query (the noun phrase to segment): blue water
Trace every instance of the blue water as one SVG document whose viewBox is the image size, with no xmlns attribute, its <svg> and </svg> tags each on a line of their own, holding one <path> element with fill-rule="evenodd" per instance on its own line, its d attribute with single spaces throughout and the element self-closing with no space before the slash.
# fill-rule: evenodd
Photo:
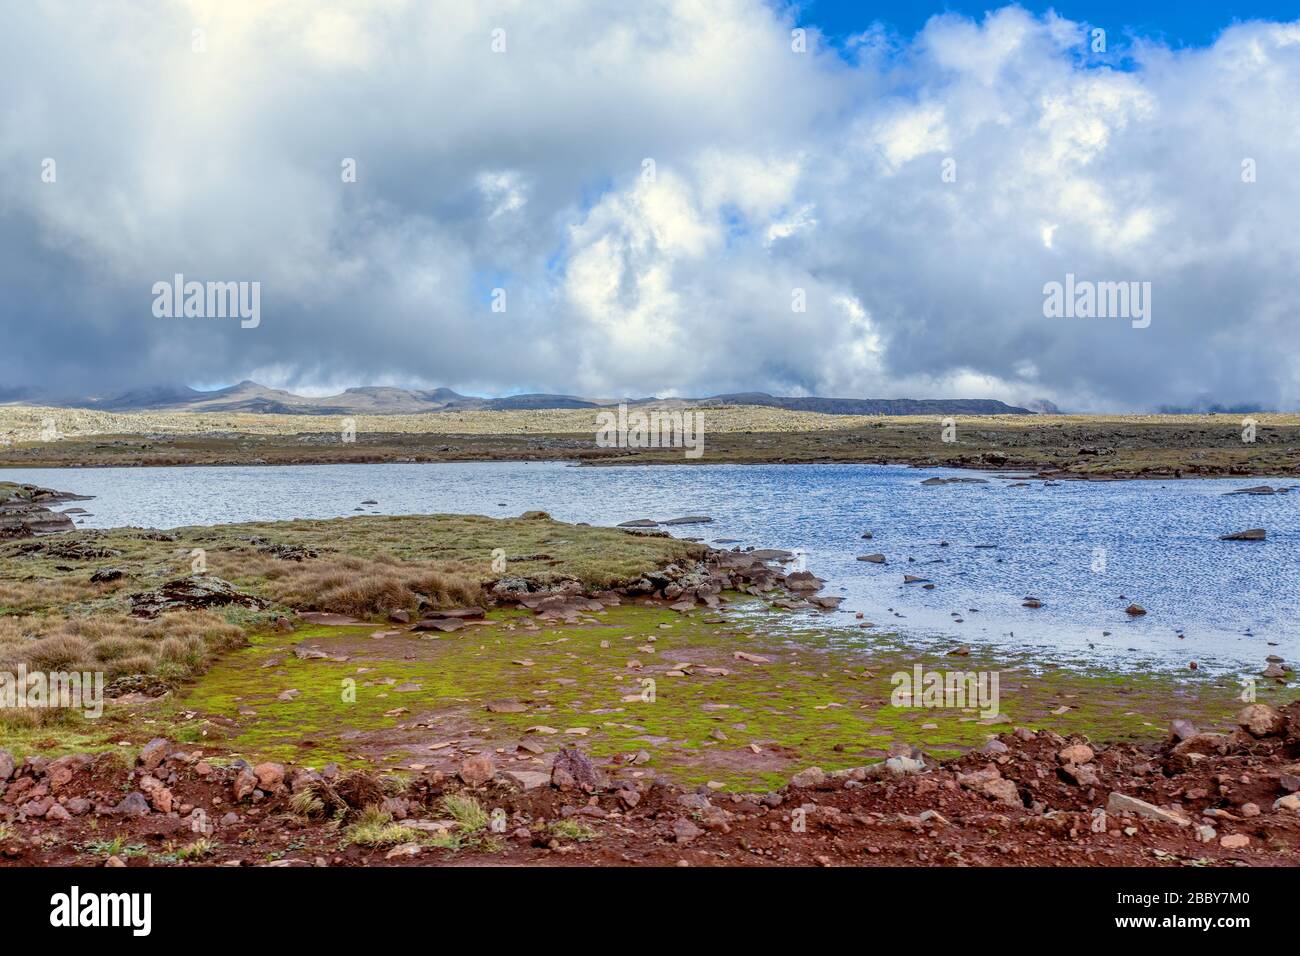
<svg viewBox="0 0 1300 956">
<path fill-rule="evenodd" d="M 925 487 L 922 479 L 975 473 L 872 465 L 711 465 L 595 468 L 553 463 L 514 462 L 266 467 L 84 469 L 5 469 L 2 477 L 94 496 L 84 527 L 187 525 L 353 515 L 363 499 L 378 500 L 366 513 L 473 513 L 503 517 L 541 508 L 560 520 L 610 525 L 636 518 L 664 519 L 690 514 L 711 514 L 714 523 L 671 528 L 675 535 L 738 539 L 743 546 L 799 549 L 807 568 L 828 581 L 824 593 L 846 597 L 840 613 L 825 616 L 824 622 L 861 636 L 855 616 L 927 640 L 1032 648 L 1046 660 L 1078 660 L 1144 666 L 1260 669 L 1269 653 L 1300 660 L 1300 491 L 1267 497 L 1223 495 L 1230 489 L 1283 480 L 1071 482 L 1015 488 L 1005 477 L 988 476 L 989 483 Z M 1269 530 L 1265 543 L 1220 543 L 1220 534 L 1255 527 Z M 933 579 L 935 590 L 901 584 L 904 572 Z M 885 566 L 857 562 L 857 554 L 885 553 Z M 1147 616 L 1131 620 L 1123 610 L 1132 601 L 1148 609 Z M 1034 611 L 1020 606 L 1030 594 L 1045 605 Z"/>
</svg>

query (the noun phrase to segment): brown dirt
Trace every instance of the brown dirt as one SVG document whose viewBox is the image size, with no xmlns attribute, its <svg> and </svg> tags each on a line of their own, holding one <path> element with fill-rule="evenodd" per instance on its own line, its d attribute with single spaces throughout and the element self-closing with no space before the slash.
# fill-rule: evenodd
<svg viewBox="0 0 1300 956">
<path fill-rule="evenodd" d="M 620 756 L 598 767 L 607 779 L 593 792 L 544 786 L 523 793 L 500 778 L 474 789 L 433 770 L 414 778 L 387 805 L 397 819 L 440 819 L 440 800 L 449 793 L 470 794 L 488 811 L 503 809 L 508 819 L 505 832 L 486 840 L 470 837 L 458 851 L 425 847 L 416 855 L 387 859 L 387 848 L 343 847 L 339 828 L 292 813 L 289 790 L 311 787 L 315 775 L 287 767 L 284 784 L 236 797 L 240 765 L 215 766 L 221 754 L 210 750 L 171 751 L 150 776 L 165 785 L 174 800 L 172 811 L 127 818 L 110 809 L 140 786 L 146 771 L 106 755 L 89 762 L 29 760 L 17 769 L 0 804 L 0 866 L 100 865 L 106 860 L 103 842 L 122 837 L 126 865 L 608 865 L 1135 866 L 1300 866 L 1300 810 L 1273 807 L 1300 770 L 1300 706 L 1299 701 L 1280 711 L 1284 723 L 1268 736 L 1206 734 L 1146 747 L 1089 745 L 1096 754 L 1084 764 L 1098 779 L 1081 787 L 1063 767 L 1062 750 L 1076 743 L 1049 732 L 1018 731 L 1000 736 L 1005 753 L 974 753 L 912 773 L 857 781 L 851 771 L 766 795 L 688 792 L 656 778 L 653 768 Z M 1115 791 L 1182 814 L 1189 826 L 1110 812 L 1100 833 L 1093 831 L 1094 813 Z M 183 864 L 170 854 L 199 837 L 189 816 L 196 807 L 215 825 L 210 855 Z M 333 787 L 351 803 L 373 802 L 379 792 L 371 779 Z M 25 817 L 54 804 L 84 812 L 61 821 Z M 1001 800 L 981 792 L 982 779 L 1005 779 Z M 586 832 L 551 830 L 556 820 L 580 822 Z M 1197 841 L 1200 824 L 1212 824 L 1217 832 L 1210 842 Z M 1222 845 L 1223 838 L 1245 836 L 1246 846 Z M 238 821 L 220 822 L 231 811 Z"/>
</svg>

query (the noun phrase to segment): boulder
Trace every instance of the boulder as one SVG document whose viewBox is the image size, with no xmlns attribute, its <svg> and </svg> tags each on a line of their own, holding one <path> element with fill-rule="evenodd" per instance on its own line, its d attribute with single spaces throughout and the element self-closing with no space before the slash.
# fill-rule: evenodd
<svg viewBox="0 0 1300 956">
<path fill-rule="evenodd" d="M 958 773 L 957 784 L 1008 806 L 1023 807 L 1015 782 L 1002 777 L 1000 771 L 991 764 L 985 768 L 967 773 Z"/>
<path fill-rule="evenodd" d="M 233 784 L 233 796 L 235 801 L 239 802 L 251 796 L 257 788 L 258 781 L 251 769 L 244 767 L 238 771 Z"/>
<path fill-rule="evenodd" d="M 167 755 L 170 745 L 168 741 L 162 738 L 153 738 L 141 750 L 139 756 L 139 762 L 144 771 L 152 771 L 160 765 Z"/>
<path fill-rule="evenodd" d="M 814 592 L 821 589 L 825 582 L 806 571 L 795 571 L 785 576 L 784 585 L 791 590 Z"/>
<path fill-rule="evenodd" d="M 43 507 L 29 504 L 13 505 L 0 505 L 0 540 L 42 536 L 75 530 L 75 526 L 71 518 Z"/>
<path fill-rule="evenodd" d="M 139 791 L 132 791 L 111 811 L 116 815 L 131 817 L 140 817 L 148 815 L 150 811 L 149 804 L 144 794 Z"/>
<path fill-rule="evenodd" d="M 131 595 L 131 614 L 138 617 L 155 618 L 166 611 L 237 605 L 252 610 L 263 610 L 268 603 L 254 596 L 241 592 L 227 581 L 210 575 L 195 575 L 170 581 L 153 591 Z"/>
<path fill-rule="evenodd" d="M 673 838 L 676 843 L 681 844 L 686 844 L 691 842 L 703 834 L 704 831 L 689 820 L 684 818 L 678 818 L 673 825 Z"/>
<path fill-rule="evenodd" d="M 1243 708 L 1237 715 L 1237 724 L 1248 732 L 1252 737 L 1261 738 L 1280 734 L 1285 730 L 1286 722 L 1282 714 L 1274 708 L 1266 704 L 1256 703 Z"/>
<path fill-rule="evenodd" d="M 1073 744 L 1058 752 L 1057 757 L 1062 764 L 1074 764 L 1081 765 L 1090 763 L 1095 755 L 1092 748 L 1084 744 Z"/>
<path fill-rule="evenodd" d="M 528 791 L 548 786 L 551 782 L 551 775 L 540 771 L 506 770 L 502 772 L 502 776 L 521 790 Z"/>
<path fill-rule="evenodd" d="M 61 757 L 51 762 L 46 770 L 46 782 L 52 791 L 57 791 L 70 782 L 76 774 L 92 763 L 92 758 L 87 754 L 73 754 Z"/>
<path fill-rule="evenodd" d="M 280 789 L 283 785 L 285 777 L 285 768 L 283 764 L 271 762 L 265 762 L 255 766 L 252 771 L 257 778 L 259 786 L 263 791 L 274 792 Z"/>
<path fill-rule="evenodd" d="M 817 788 L 826 782 L 826 773 L 819 767 L 814 766 L 801 771 L 791 777 L 790 782 L 792 786 L 803 788 Z"/>
<path fill-rule="evenodd" d="M 552 766 L 552 784 L 561 789 L 578 789 L 587 792 L 603 789 L 606 784 L 604 776 L 594 765 L 588 757 L 575 747 L 566 747 L 561 749 Z"/>
<path fill-rule="evenodd" d="M 495 765 L 492 757 L 487 754 L 476 754 L 465 759 L 461 764 L 458 770 L 458 777 L 469 787 L 480 787 L 490 781 L 495 775 Z"/>
</svg>

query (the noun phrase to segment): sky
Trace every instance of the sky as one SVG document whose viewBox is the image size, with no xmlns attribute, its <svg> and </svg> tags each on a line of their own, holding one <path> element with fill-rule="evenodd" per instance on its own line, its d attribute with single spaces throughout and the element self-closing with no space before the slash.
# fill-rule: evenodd
<svg viewBox="0 0 1300 956">
<path fill-rule="evenodd" d="M 145 0 L 126 6 L 68 2 L 0 7 L 0 392 L 25 386 L 90 395 L 174 383 L 210 388 L 247 379 L 318 395 L 354 385 L 446 386 L 475 395 L 546 391 L 605 397 L 764 391 L 787 395 L 1044 400 L 1073 411 L 1146 411 L 1164 408 L 1300 408 L 1300 341 L 1296 286 L 1300 253 L 1300 23 L 1275 4 L 1066 3 L 1022 6 L 762 0 L 477 0 Z M 258 320 L 166 314 L 158 294 L 178 273 L 191 282 L 258 283 Z M 1052 286 L 1132 291 L 1145 315 L 1047 314 Z"/>
<path fill-rule="evenodd" d="M 1223 30 L 1236 22 L 1253 20 L 1294 21 L 1299 11 L 1295 3 L 1271 0 L 1064 0 L 1057 2 L 1021 2 L 1020 7 L 1039 16 L 1051 11 L 1072 21 L 1100 26 L 1122 37 L 1137 36 L 1157 40 L 1175 48 L 1207 45 L 1215 41 Z M 952 13 L 975 19 L 1002 5 L 994 2 L 932 2 L 928 0 L 910 0 L 869 4 L 859 0 L 807 0 L 798 6 L 797 22 L 803 26 L 817 25 L 832 41 L 860 33 L 875 20 L 902 34 L 912 35 L 923 29 L 927 21 L 936 14 Z"/>
</svg>

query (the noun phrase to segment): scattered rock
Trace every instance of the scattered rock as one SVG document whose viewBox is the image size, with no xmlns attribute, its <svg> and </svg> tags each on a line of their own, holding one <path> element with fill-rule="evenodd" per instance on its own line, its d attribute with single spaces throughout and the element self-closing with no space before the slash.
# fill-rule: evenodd
<svg viewBox="0 0 1300 956">
<path fill-rule="evenodd" d="M 1075 744 L 1065 748 L 1058 752 L 1057 757 L 1062 764 L 1074 764 L 1083 765 L 1091 762 L 1095 755 L 1092 748 L 1084 744 Z"/>
<path fill-rule="evenodd" d="M 570 789 L 574 788 L 589 792 L 604 788 L 606 782 L 604 777 L 587 756 L 575 747 L 566 747 L 561 750 L 552 766 L 552 784 L 560 789 Z"/>
<path fill-rule="evenodd" d="M 418 856 L 422 851 L 422 844 L 412 842 L 397 845 L 388 851 L 385 855 L 385 859 L 407 858 Z"/>
<path fill-rule="evenodd" d="M 285 766 L 279 763 L 265 762 L 253 767 L 253 773 L 257 778 L 260 788 L 268 792 L 275 792 L 282 787 L 285 775 Z"/>
<path fill-rule="evenodd" d="M 680 817 L 673 824 L 673 840 L 679 844 L 688 844 L 702 835 L 704 831 L 689 820 Z"/>
<path fill-rule="evenodd" d="M 138 791 L 132 791 L 113 809 L 113 814 L 130 817 L 141 817 L 150 814 L 150 807 L 144 794 Z"/>
<path fill-rule="evenodd" d="M 1136 798 L 1113 791 L 1109 796 L 1106 808 L 1107 813 L 1119 816 L 1136 816 L 1160 822 L 1170 823 L 1182 827 L 1190 826 L 1190 822 L 1187 818 Z"/>
<path fill-rule="evenodd" d="M 503 771 L 501 775 L 524 791 L 528 791 L 549 786 L 552 778 L 551 774 L 538 771 L 512 770 L 508 769 Z"/>
<path fill-rule="evenodd" d="M 156 738 L 151 740 L 141 749 L 138 760 L 145 771 L 152 771 L 158 767 L 165 758 L 170 744 L 166 739 Z"/>
<path fill-rule="evenodd" d="M 252 795 L 257 788 L 258 779 L 251 769 L 244 767 L 239 770 L 233 783 L 233 797 L 236 802 L 240 802 Z"/>
<path fill-rule="evenodd" d="M 1257 739 L 1280 734 L 1285 730 L 1286 722 L 1282 714 L 1268 704 L 1255 703 L 1243 708 L 1237 715 L 1237 724 Z"/>
<path fill-rule="evenodd" d="M 792 786 L 803 788 L 816 788 L 822 786 L 826 780 L 826 774 L 821 768 L 814 766 L 799 772 L 790 778 L 790 782 Z"/>
<path fill-rule="evenodd" d="M 459 778 L 469 787 L 480 787 L 490 781 L 496 773 L 494 761 L 489 754 L 475 754 L 462 761 L 458 771 Z"/>
</svg>

